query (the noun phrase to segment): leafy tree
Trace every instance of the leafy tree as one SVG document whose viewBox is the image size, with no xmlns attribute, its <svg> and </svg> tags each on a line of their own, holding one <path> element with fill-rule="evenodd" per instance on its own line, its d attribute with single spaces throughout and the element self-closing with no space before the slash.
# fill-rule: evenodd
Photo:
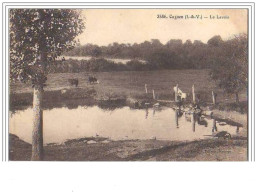
<svg viewBox="0 0 257 195">
<path fill-rule="evenodd" d="M 189 39 L 187 40 L 186 41 L 184 44 L 185 47 L 192 47 L 193 45 L 192 41 Z"/>
<path fill-rule="evenodd" d="M 166 43 L 166 46 L 169 48 L 175 48 L 182 47 L 183 44 L 181 39 L 172 39 L 170 40 Z"/>
<path fill-rule="evenodd" d="M 164 49 L 159 49 L 151 52 L 147 58 L 147 61 L 151 64 L 159 68 L 160 69 L 179 69 L 180 67 L 179 68 L 177 57 L 175 53 L 174 52 L 170 52 Z"/>
<path fill-rule="evenodd" d="M 235 94 L 237 104 L 239 101 L 239 92 L 247 88 L 248 80 L 248 43 L 246 34 L 241 34 L 236 36 L 232 39 L 225 42 L 220 45 L 219 50 L 213 57 L 211 70 L 210 74 L 212 79 L 216 81 L 219 87 L 229 94 Z"/>
<path fill-rule="evenodd" d="M 31 82 L 34 89 L 33 102 L 33 122 L 32 145 L 32 160 L 43 160 L 43 117 L 42 108 L 43 88 L 46 81 L 49 68 L 53 63 L 56 57 L 61 55 L 65 51 L 72 49 L 76 45 L 75 37 L 82 32 L 84 28 L 84 24 L 79 12 L 77 10 L 67 9 L 10 9 L 10 75 L 12 80 L 18 79 L 23 82 Z"/>
<path fill-rule="evenodd" d="M 204 43 L 200 40 L 194 40 L 193 45 L 196 46 L 204 46 Z"/>
<path fill-rule="evenodd" d="M 217 47 L 221 45 L 223 42 L 223 41 L 220 35 L 217 35 L 208 40 L 207 44 L 208 42 L 208 46 L 209 45 Z"/>
<path fill-rule="evenodd" d="M 234 52 L 236 47 L 233 46 L 233 44 L 237 44 L 236 39 L 241 39 L 242 35 L 234 37 L 235 39 L 227 40 L 222 40 L 221 36 L 217 35 L 209 39 L 207 44 L 199 40 L 192 41 L 188 40 L 184 43 L 179 39 L 173 39 L 169 40 L 166 44 L 162 44 L 158 39 L 151 39 L 151 41 L 145 41 L 141 43 L 127 44 L 123 44 L 115 43 L 100 47 L 96 45 L 89 44 L 79 47 L 75 48 L 71 51 L 67 52 L 66 55 L 77 55 L 98 57 L 111 57 L 137 59 L 142 59 L 148 62 L 148 69 L 185 69 L 191 68 L 196 69 L 208 68 L 209 69 L 213 61 L 220 59 L 220 57 L 225 55 L 228 56 L 233 56 L 230 52 Z M 243 66 L 242 68 L 245 78 L 247 78 L 247 66 Z M 244 59 L 245 53 L 244 55 L 237 59 L 237 60 L 241 59 L 242 65 L 248 61 Z M 134 67 L 136 71 L 139 68 L 136 66 L 130 66 L 130 65 L 126 67 L 131 71 Z M 122 70 L 120 69 L 115 66 L 115 70 Z M 224 45 L 226 45 L 227 49 L 225 52 Z M 241 55 L 240 52 L 237 52 L 237 56 Z M 102 68 L 97 70 L 99 71 L 103 70 Z M 227 47 L 230 45 L 232 48 Z"/>
</svg>

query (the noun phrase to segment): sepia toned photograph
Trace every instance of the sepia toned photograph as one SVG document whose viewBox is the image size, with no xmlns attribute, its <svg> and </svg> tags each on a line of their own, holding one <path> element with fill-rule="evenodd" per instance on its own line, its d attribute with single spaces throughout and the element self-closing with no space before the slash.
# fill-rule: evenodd
<svg viewBox="0 0 257 195">
<path fill-rule="evenodd" d="M 8 8 L 9 56 L 9 130 L 8 151 L 9 161 L 216 161 L 248 161 L 248 56 L 249 51 L 248 42 L 248 24 L 249 10 L 241 8 L 217 9 L 171 9 L 124 8 L 96 9 L 84 8 L 80 9 L 62 8 Z"/>
</svg>

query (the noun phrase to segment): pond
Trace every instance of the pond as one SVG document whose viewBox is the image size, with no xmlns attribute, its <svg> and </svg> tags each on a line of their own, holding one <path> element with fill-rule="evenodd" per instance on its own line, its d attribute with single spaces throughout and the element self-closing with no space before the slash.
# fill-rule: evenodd
<svg viewBox="0 0 257 195">
<path fill-rule="evenodd" d="M 67 61 L 68 59 L 77 60 L 89 60 L 93 58 L 90 56 L 60 56 L 58 59 L 59 60 L 63 59 L 61 58 L 64 57 Z M 110 58 L 102 57 L 105 59 L 109 61 L 111 61 L 115 63 L 127 64 L 127 63 L 132 60 L 130 59 L 124 59 L 114 58 Z M 137 60 L 144 64 L 147 62 L 143 60 L 142 60 Z"/>
<path fill-rule="evenodd" d="M 44 129 L 44 144 L 53 143 L 62 143 L 69 139 L 73 139 L 85 137 L 107 137 L 112 140 L 145 139 L 153 139 L 162 140 L 181 141 L 203 139 L 209 138 L 212 134 L 212 119 L 204 118 L 194 123 L 184 114 L 177 118 L 176 112 L 171 108 L 164 107 L 158 108 L 132 109 L 128 107 L 124 107 L 111 110 L 99 108 L 98 106 L 93 106 L 89 107 L 85 106 L 80 106 L 75 109 L 69 109 L 65 107 L 46 110 L 43 111 L 44 119 L 43 125 Z M 10 113 L 10 132 L 16 135 L 26 142 L 31 143 L 32 131 L 32 116 L 33 112 L 32 108 L 27 108 L 26 110 Z M 227 131 L 232 135 L 237 134 L 239 130 L 236 126 L 232 126 L 227 124 L 217 123 L 218 131 Z"/>
</svg>

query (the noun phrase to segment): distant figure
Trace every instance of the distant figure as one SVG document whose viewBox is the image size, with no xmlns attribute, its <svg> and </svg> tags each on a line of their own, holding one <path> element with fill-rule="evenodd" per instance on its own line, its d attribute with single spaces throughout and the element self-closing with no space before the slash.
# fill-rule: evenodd
<svg viewBox="0 0 257 195">
<path fill-rule="evenodd" d="M 79 82 L 78 79 L 68 79 L 68 81 L 72 87 L 74 84 L 77 88 Z"/>
<path fill-rule="evenodd" d="M 191 115 L 187 112 L 185 112 L 185 117 L 186 121 L 191 122 Z"/>
<path fill-rule="evenodd" d="M 95 83 L 99 83 L 97 79 L 98 78 L 92 77 L 94 76 L 89 76 L 88 81 L 91 83 L 89 84 Z"/>
<path fill-rule="evenodd" d="M 187 98 L 187 94 L 182 92 L 182 90 L 178 88 L 178 95 L 181 101 L 185 100 Z M 176 86 L 173 88 L 175 93 L 176 93 Z"/>
<path fill-rule="evenodd" d="M 179 109 L 177 115 L 178 117 L 182 117 L 183 116 L 183 112 Z"/>
<path fill-rule="evenodd" d="M 197 105 L 193 105 L 193 109 L 196 115 L 199 117 L 202 115 L 202 110 L 199 105 L 200 104 L 195 104 Z"/>
<path fill-rule="evenodd" d="M 61 94 L 65 94 L 67 91 L 68 90 L 65 89 L 61 90 Z"/>
<path fill-rule="evenodd" d="M 62 62 L 66 61 L 65 60 L 64 56 L 63 58 L 62 56 Z"/>
<path fill-rule="evenodd" d="M 200 125 L 202 125 L 206 127 L 208 126 L 208 122 L 204 119 L 200 117 L 197 117 L 197 123 Z"/>
</svg>

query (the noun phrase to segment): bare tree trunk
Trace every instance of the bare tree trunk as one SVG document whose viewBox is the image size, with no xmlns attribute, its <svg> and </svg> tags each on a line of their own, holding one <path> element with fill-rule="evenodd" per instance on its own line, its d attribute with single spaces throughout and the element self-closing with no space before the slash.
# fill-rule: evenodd
<svg viewBox="0 0 257 195">
<path fill-rule="evenodd" d="M 46 71 L 47 62 L 47 58 L 46 41 L 45 36 L 41 36 L 40 35 L 39 40 L 40 38 L 39 49 L 41 52 L 39 56 L 39 64 L 36 77 L 34 83 L 33 105 L 33 122 L 32 143 L 32 155 L 31 160 L 35 161 L 39 161 L 43 160 L 44 151 L 43 150 L 43 112 L 42 108 L 43 94 L 43 87 L 45 82 L 45 78 L 44 78 Z M 39 10 L 39 16 L 42 21 L 46 20 L 44 10 Z M 47 27 L 47 22 L 44 22 L 44 29 L 48 28 Z"/>
<path fill-rule="evenodd" d="M 36 85 L 37 86 L 34 86 L 33 105 L 33 123 L 32 142 L 32 155 L 31 160 L 36 161 L 44 160 L 43 159 L 43 116 L 42 105 L 43 91 L 43 87 L 41 84 L 40 86 Z"/>
<path fill-rule="evenodd" d="M 236 97 L 236 103 L 239 103 L 239 94 L 237 93 L 235 93 Z"/>
</svg>

